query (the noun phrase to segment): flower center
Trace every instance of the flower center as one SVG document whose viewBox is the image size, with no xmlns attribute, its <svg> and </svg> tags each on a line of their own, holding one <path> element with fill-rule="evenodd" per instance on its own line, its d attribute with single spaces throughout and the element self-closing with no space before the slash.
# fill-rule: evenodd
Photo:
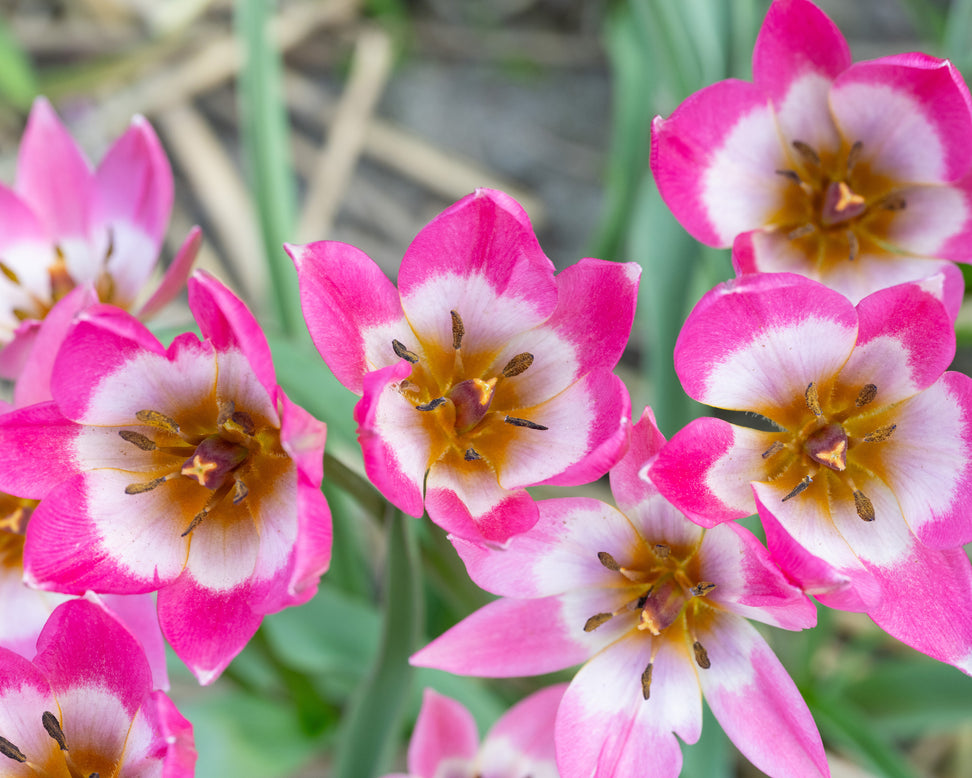
<svg viewBox="0 0 972 778">
<path fill-rule="evenodd" d="M 120 437 L 140 450 L 158 455 L 160 466 L 152 480 L 130 483 L 125 489 L 126 494 L 139 494 L 151 491 L 168 481 L 181 478 L 188 479 L 212 492 L 201 511 L 194 516 L 181 536 L 189 535 L 209 513 L 228 496 L 236 506 L 248 496 L 249 489 L 245 480 L 254 469 L 253 458 L 262 453 L 272 453 L 279 448 L 279 431 L 271 428 L 258 429 L 249 413 L 236 410 L 234 402 L 230 401 L 221 405 L 214 428 L 194 433 L 187 431 L 174 419 L 156 410 L 143 410 L 136 413 L 138 423 L 147 427 L 154 433 L 155 439 L 134 430 L 119 430 Z"/>
<path fill-rule="evenodd" d="M 476 366 L 481 360 L 481 355 L 464 353 L 465 325 L 459 313 L 453 309 L 450 313 L 452 331 L 451 368 L 444 379 L 435 380 L 431 365 L 423 365 L 418 355 L 398 340 L 392 340 L 392 348 L 396 356 L 414 365 L 411 377 L 401 382 L 399 390 L 418 411 L 424 414 L 433 414 L 443 438 L 443 449 L 454 448 L 467 462 L 483 460 L 482 443 L 488 444 L 488 431 L 493 420 L 500 420 L 502 424 L 542 431 L 548 428 L 530 420 L 507 414 L 503 406 L 509 407 L 511 392 L 505 392 L 504 383 L 524 373 L 533 363 L 535 355 L 524 351 L 511 358 L 499 372 L 487 366 L 477 371 Z M 497 397 L 502 398 L 497 409 Z"/>
<path fill-rule="evenodd" d="M 894 250 L 885 238 L 888 233 L 893 213 L 906 208 L 906 201 L 893 181 L 872 171 L 869 165 L 861 160 L 862 145 L 860 141 L 833 154 L 823 155 L 803 141 L 796 140 L 792 142 L 794 167 L 775 171 L 794 185 L 786 192 L 784 204 L 773 223 L 791 240 L 800 244 L 817 263 L 829 265 L 848 260 L 854 261 L 863 248 L 872 252 Z"/>
<path fill-rule="evenodd" d="M 27 523 L 31 513 L 40 501 L 20 498 L 0 492 L 0 569 L 7 567 L 22 570 L 23 546 Z"/>
<path fill-rule="evenodd" d="M 50 778 L 53 774 L 62 775 L 58 762 L 65 767 L 70 778 L 101 778 L 101 770 L 105 769 L 106 778 L 112 762 L 114 761 L 102 755 L 87 753 L 80 757 L 69 749 L 65 736 L 58 718 L 51 712 L 45 711 L 42 716 L 42 724 L 47 733 L 57 746 L 60 759 L 51 754 L 41 763 L 36 763 L 23 753 L 19 747 L 0 735 L 0 755 L 26 766 L 31 772 L 27 774 L 38 778 Z M 104 768 L 91 769 L 91 762 L 104 763 Z"/>
<path fill-rule="evenodd" d="M 842 495 L 852 497 L 857 515 L 864 521 L 873 521 L 876 517 L 873 504 L 854 479 L 871 478 L 880 467 L 880 453 L 872 444 L 890 440 L 897 424 L 887 422 L 888 409 L 871 406 L 879 391 L 874 384 L 866 384 L 854 395 L 839 387 L 822 400 L 815 382 L 810 382 L 804 394 L 805 411 L 789 427 L 782 427 L 778 437 L 762 456 L 772 466 L 769 481 L 784 480 L 795 484 L 781 500 L 785 502 L 802 494 L 816 482 L 822 483 L 818 496 L 840 500 Z"/>
<path fill-rule="evenodd" d="M 635 560 L 630 567 L 620 565 L 610 553 L 602 551 L 597 554 L 600 565 L 621 576 L 613 585 L 619 585 L 626 595 L 624 603 L 616 611 L 593 614 L 584 624 L 584 632 L 591 632 L 614 618 L 628 618 L 634 630 L 648 638 L 661 638 L 689 643 L 696 662 L 701 669 L 708 669 L 711 664 L 706 650 L 696 635 L 696 623 L 704 612 L 716 606 L 705 599 L 717 584 L 699 580 L 698 546 L 677 550 L 665 543 L 650 544 L 642 543 L 635 554 Z M 653 664 L 660 642 L 652 640 L 650 660 L 640 678 L 644 700 L 649 699 Z"/>
</svg>

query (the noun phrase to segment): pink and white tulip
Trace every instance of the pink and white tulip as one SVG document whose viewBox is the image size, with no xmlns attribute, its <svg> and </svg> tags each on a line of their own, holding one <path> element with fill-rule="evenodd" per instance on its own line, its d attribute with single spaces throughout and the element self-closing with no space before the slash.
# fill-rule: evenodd
<svg viewBox="0 0 972 778">
<path fill-rule="evenodd" d="M 407 762 L 408 774 L 393 774 L 386 778 L 549 778 L 558 778 L 554 749 L 554 725 L 556 713 L 566 686 L 561 684 L 543 689 L 518 702 L 499 718 L 480 745 L 476 724 L 468 710 L 458 702 L 429 689 L 425 690 L 422 705 L 409 746 Z"/>
<path fill-rule="evenodd" d="M 465 619 L 413 656 L 412 663 L 466 675 L 497 677 L 544 674 L 586 661 L 567 689 L 557 715 L 555 736 L 559 771 L 564 778 L 600 776 L 677 776 L 683 760 L 675 734 L 690 744 L 699 738 L 702 721 L 702 693 L 720 723 L 742 753 L 768 775 L 793 777 L 829 775 L 820 737 L 804 701 L 778 659 L 747 618 L 792 630 L 814 626 L 816 615 L 812 603 L 780 573 L 758 541 L 742 527 L 729 523 L 706 531 L 688 521 L 642 476 L 664 442 L 649 410 L 632 430 L 630 450 L 610 474 L 618 509 L 587 497 L 541 501 L 539 523 L 500 551 L 453 539 L 472 579 L 484 589 L 503 596 Z"/>
<path fill-rule="evenodd" d="M 144 118 L 136 117 L 127 131 L 111 147 L 94 170 L 47 101 L 40 97 L 34 104 L 20 146 L 15 189 L 0 185 L 0 251 L 3 271 L 0 275 L 0 375 L 14 379 L 30 352 L 42 321 L 76 287 L 88 287 L 97 300 L 132 310 L 154 268 L 168 222 L 173 196 L 172 175 L 168 160 L 152 128 Z M 191 232 L 155 294 L 139 310 L 140 316 L 155 312 L 178 293 L 185 282 L 200 241 L 199 229 Z"/>
<path fill-rule="evenodd" d="M 402 259 L 397 289 L 372 260 L 351 245 L 326 241 L 287 248 L 297 265 L 304 317 L 319 352 L 340 381 L 362 397 L 355 410 L 367 474 L 388 500 L 410 515 L 421 516 L 425 509 L 432 520 L 455 535 L 471 540 L 501 543 L 537 522 L 537 507 L 523 487 L 540 484 L 573 485 L 590 482 L 607 472 L 625 446 L 630 402 L 622 382 L 611 372 L 625 347 L 633 320 L 639 271 L 636 265 L 585 259 L 555 277 L 552 263 L 542 252 L 524 210 L 505 193 L 481 189 L 445 210 L 419 233 Z"/>
<path fill-rule="evenodd" d="M 687 394 L 708 405 L 758 414 L 766 421 L 758 430 L 711 418 L 696 420 L 674 436 L 660 454 L 650 473 L 658 488 L 687 515 L 706 528 L 759 510 L 772 554 L 791 577 L 828 606 L 865 611 L 890 634 L 932 656 L 972 673 L 972 570 L 961 545 L 972 540 L 972 378 L 946 370 L 954 354 L 955 340 L 950 316 L 941 302 L 942 279 L 938 277 L 885 289 L 867 296 L 855 307 L 847 298 L 813 281 L 790 274 L 763 274 L 737 278 L 710 291 L 691 313 L 677 341 L 674 363 Z"/>
<path fill-rule="evenodd" d="M 650 162 L 661 194 L 682 225 L 697 239 L 711 246 L 733 246 L 736 273 L 792 271 L 822 281 L 857 302 L 872 291 L 946 270 L 955 314 L 963 285 L 958 271 L 946 260 L 972 261 L 972 100 L 959 72 L 951 63 L 918 53 L 896 55 L 853 64 L 848 45 L 836 26 L 809 0 L 774 0 L 759 34 L 753 56 L 753 84 L 733 79 L 716 83 L 688 97 L 668 119 L 655 118 Z"/>
<path fill-rule="evenodd" d="M 26 581 L 36 587 L 69 593 L 95 592 L 129 594 L 158 591 L 159 620 L 165 637 L 202 683 L 210 683 L 251 638 L 264 615 L 310 599 L 329 560 L 331 541 L 330 513 L 320 490 L 325 427 L 286 398 L 276 382 L 269 348 L 254 318 L 241 302 L 213 278 L 198 272 L 189 281 L 189 303 L 205 340 L 187 332 L 165 349 L 134 317 L 103 305 L 81 314 L 57 356 L 51 386 L 52 400 L 0 416 L 0 490 L 40 501 L 29 521 L 24 554 Z"/>
<path fill-rule="evenodd" d="M 42 631 L 33 662 L 8 649 L 0 648 L 0 771 L 11 778 L 34 778 L 40 776 L 135 778 L 192 778 L 196 756 L 190 723 L 183 718 L 163 691 L 153 691 L 151 670 L 135 638 L 98 603 L 79 598 L 57 607 Z"/>
</svg>

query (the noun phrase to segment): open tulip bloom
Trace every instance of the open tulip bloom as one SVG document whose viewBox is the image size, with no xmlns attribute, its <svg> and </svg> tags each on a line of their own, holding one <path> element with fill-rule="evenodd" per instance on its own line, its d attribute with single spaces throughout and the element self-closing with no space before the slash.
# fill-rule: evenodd
<svg viewBox="0 0 972 778">
<path fill-rule="evenodd" d="M 104 305 L 88 309 L 68 335 L 55 363 L 51 387 L 54 400 L 11 412 L 0 419 L 0 490 L 40 500 L 28 523 L 24 555 L 25 579 L 34 586 L 64 592 L 138 593 L 158 590 L 159 620 L 167 640 L 203 683 L 211 682 L 248 641 L 266 614 L 310 599 L 329 560 L 331 541 L 330 514 L 320 490 L 325 427 L 286 398 L 276 382 L 269 349 L 257 322 L 239 300 L 213 278 L 198 272 L 189 282 L 189 303 L 205 340 L 187 332 L 165 349 L 135 318 Z"/>
<path fill-rule="evenodd" d="M 962 295 L 959 272 L 945 260 L 970 261 L 972 249 L 972 101 L 960 74 L 949 62 L 918 53 L 896 55 L 852 64 L 847 42 L 830 20 L 808 0 L 774 0 L 758 37 L 753 56 L 753 83 L 731 80 L 718 82 L 690 96 L 668 119 L 657 118 L 653 126 L 651 165 L 661 194 L 678 220 L 697 239 L 711 246 L 734 246 L 733 262 L 738 273 L 792 271 L 820 280 L 856 302 L 874 290 L 948 270 L 950 310 L 955 314 Z"/>
<path fill-rule="evenodd" d="M 972 673 L 972 570 L 962 545 L 972 539 L 972 379 L 946 371 L 956 347 L 951 320 L 941 301 L 941 277 L 880 290 L 854 306 L 845 297 L 813 281 L 790 274 L 758 274 L 725 283 L 708 292 L 688 318 L 675 348 L 675 366 L 687 394 L 708 405 L 758 414 L 768 423 L 756 430 L 712 418 L 698 419 L 671 438 L 652 467 L 651 477 L 663 494 L 695 521 L 707 527 L 759 511 L 770 550 L 786 572 L 824 603 L 842 609 L 866 611 L 886 632 L 930 655 Z"/>
<path fill-rule="evenodd" d="M 453 539 L 473 581 L 502 598 L 480 609 L 413 656 L 412 663 L 469 675 L 500 677 L 548 673 L 587 661 L 567 689 L 557 715 L 555 734 L 558 767 L 563 778 L 606 776 L 678 776 L 682 760 L 675 734 L 691 744 L 699 738 L 702 720 L 701 691 L 717 719 L 742 753 L 768 775 L 793 777 L 829 775 L 821 740 L 804 701 L 786 671 L 748 618 L 788 629 L 812 627 L 817 617 L 812 603 L 784 577 L 754 536 L 734 522 L 705 530 L 687 520 L 642 476 L 664 441 L 648 410 L 632 432 L 630 450 L 609 474 L 618 509 L 587 497 L 540 501 L 540 519 L 532 529 L 511 539 L 504 550 Z"/>
<path fill-rule="evenodd" d="M 535 692 L 515 705 L 500 717 L 480 745 L 475 719 L 463 705 L 430 689 L 425 689 L 422 705 L 408 749 L 408 773 L 386 776 L 393 778 L 558 778 L 554 749 L 554 721 L 566 684 L 559 684 Z"/>
<path fill-rule="evenodd" d="M 143 117 L 136 117 L 127 131 L 112 146 L 94 170 L 45 98 L 35 100 L 19 150 L 15 189 L 0 186 L 0 375 L 15 378 L 31 348 L 41 322 L 56 304 L 78 287 L 89 286 L 95 299 L 132 310 L 154 268 L 168 222 L 173 196 L 172 175 L 168 160 L 152 128 Z M 199 230 L 192 231 L 156 292 L 137 312 L 143 316 L 158 310 L 182 289 L 200 241 Z"/>
<path fill-rule="evenodd" d="M 481 189 L 447 209 L 420 232 L 402 259 L 397 289 L 372 260 L 351 245 L 328 241 L 288 247 L 300 279 L 302 307 L 311 336 L 328 366 L 346 387 L 363 396 L 355 410 L 367 474 L 388 500 L 412 516 L 428 516 L 451 533 L 472 540 L 501 543 L 537 522 L 537 507 L 523 487 L 540 484 L 571 485 L 587 483 L 603 475 L 617 459 L 626 439 L 630 402 L 624 384 L 611 372 L 625 347 L 634 315 L 639 267 L 586 258 L 555 277 L 553 264 L 541 251 L 524 210 L 506 194 Z"/>
<path fill-rule="evenodd" d="M 153 691 L 151 670 L 136 639 L 97 602 L 79 599 L 60 605 L 52 614 L 38 639 L 36 656 L 31 661 L 7 649 L 0 648 L 0 774 L 12 778 L 192 778 L 196 756 L 190 723 L 183 718 L 163 691 Z"/>
</svg>

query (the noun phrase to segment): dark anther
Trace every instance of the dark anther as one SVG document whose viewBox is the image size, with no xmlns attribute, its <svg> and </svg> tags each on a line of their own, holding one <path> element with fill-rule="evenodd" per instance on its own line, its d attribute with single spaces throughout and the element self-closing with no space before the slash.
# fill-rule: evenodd
<svg viewBox="0 0 972 778">
<path fill-rule="evenodd" d="M 96 772 L 92 772 L 88 777 L 89 778 L 100 778 L 100 774 Z"/>
<path fill-rule="evenodd" d="M 0 272 L 13 283 L 19 285 L 20 283 L 19 279 L 15 272 L 6 264 L 0 261 Z"/>
<path fill-rule="evenodd" d="M 128 484 L 125 488 L 125 493 L 129 495 L 141 494 L 153 490 L 167 480 L 165 477 L 160 477 L 147 482 L 140 482 Z"/>
<path fill-rule="evenodd" d="M 786 237 L 790 240 L 795 240 L 809 235 L 816 231 L 816 226 L 811 223 L 807 223 L 789 232 Z"/>
<path fill-rule="evenodd" d="M 785 446 L 781 441 L 775 441 L 762 455 L 762 459 L 767 459 L 779 452 L 783 450 Z"/>
<path fill-rule="evenodd" d="M 846 236 L 848 243 L 848 247 L 849 261 L 855 261 L 859 255 L 859 241 L 856 234 L 853 230 L 846 230 Z"/>
<path fill-rule="evenodd" d="M 547 427 L 525 419 L 510 416 L 506 416 L 504 420 L 505 422 L 515 426 L 538 430 L 547 430 Z"/>
<path fill-rule="evenodd" d="M 470 448 L 465 451 L 464 456 L 465 461 L 474 461 L 482 459 L 481 455 L 473 448 Z"/>
<path fill-rule="evenodd" d="M 696 586 L 692 587 L 691 592 L 694 596 L 705 596 L 709 592 L 716 588 L 716 584 L 709 582 L 699 582 Z"/>
<path fill-rule="evenodd" d="M 653 664 L 649 662 L 642 674 L 641 679 L 642 691 L 644 700 L 648 700 L 650 697 L 650 690 L 652 675 Z"/>
<path fill-rule="evenodd" d="M 503 376 L 509 378 L 519 375 L 527 370 L 532 364 L 534 360 L 534 356 L 526 351 L 511 358 L 502 371 Z"/>
<path fill-rule="evenodd" d="M 613 617 L 613 613 L 599 613 L 587 619 L 584 626 L 584 631 L 589 632 L 593 631 L 608 621 Z"/>
<path fill-rule="evenodd" d="M 453 346 L 454 350 L 459 350 L 461 346 L 463 335 L 464 337 L 464 327 L 463 322 L 458 312 L 454 310 L 450 311 L 452 322 L 452 328 Z"/>
<path fill-rule="evenodd" d="M 204 509 L 195 515 L 186 529 L 181 535 L 180 537 L 185 537 L 191 533 L 205 518 L 208 514 L 208 509 Z"/>
<path fill-rule="evenodd" d="M 907 204 L 905 198 L 899 194 L 894 194 L 886 197 L 881 201 L 881 208 L 890 211 L 895 211 L 904 210 Z"/>
<path fill-rule="evenodd" d="M 392 344 L 394 352 L 400 359 L 404 359 L 413 364 L 417 363 L 419 361 L 419 357 L 413 352 L 407 349 L 400 341 L 393 339 Z"/>
<path fill-rule="evenodd" d="M 431 411 L 443 405 L 446 401 L 445 397 L 440 397 L 432 400 L 428 403 L 414 406 L 416 409 L 422 411 Z"/>
<path fill-rule="evenodd" d="M 600 562 L 607 569 L 616 572 L 620 570 L 620 567 L 611 554 L 602 550 L 597 555 Z"/>
<path fill-rule="evenodd" d="M 148 425 L 160 428 L 175 434 L 179 434 L 180 429 L 178 424 L 170 417 L 157 411 L 151 410 L 141 410 L 136 413 L 136 418 L 140 421 Z"/>
<path fill-rule="evenodd" d="M 860 391 L 856 399 L 855 404 L 858 407 L 862 407 L 873 401 L 877 393 L 877 389 L 876 385 L 868 383 Z"/>
<path fill-rule="evenodd" d="M 151 451 L 156 449 L 156 443 L 138 432 L 127 430 L 119 430 L 119 436 L 127 442 L 131 443 L 143 451 Z"/>
<path fill-rule="evenodd" d="M 798 140 L 793 140 L 792 145 L 803 158 L 806 161 L 819 166 L 820 162 L 820 158 L 816 151 L 805 142 Z"/>
<path fill-rule="evenodd" d="M 234 505 L 238 504 L 244 500 L 248 495 L 248 488 L 242 480 L 236 479 L 234 482 L 233 494 L 232 501 Z"/>
<path fill-rule="evenodd" d="M 812 482 L 812 477 L 807 474 L 797 485 L 797 486 L 781 499 L 781 502 L 785 502 L 790 499 L 798 495 L 808 488 Z"/>
<path fill-rule="evenodd" d="M 867 522 L 875 521 L 876 516 L 874 506 L 870 499 L 859 490 L 853 491 L 856 512 L 861 519 Z"/>
<path fill-rule="evenodd" d="M 792 182 L 798 184 L 803 183 L 799 175 L 796 171 L 789 169 L 778 169 L 773 172 L 779 175 L 783 176 Z"/>
<path fill-rule="evenodd" d="M 665 559 L 670 555 L 671 551 L 671 547 L 666 544 L 658 543 L 653 546 L 653 551 L 658 558 Z"/>
<path fill-rule="evenodd" d="M 808 409 L 818 418 L 824 416 L 819 401 L 818 393 L 815 383 L 811 382 L 807 387 L 805 391 L 805 399 Z"/>
<path fill-rule="evenodd" d="M 0 753 L 9 758 L 21 763 L 27 762 L 27 757 L 21 752 L 19 748 L 8 740 L 0 736 Z"/>
<path fill-rule="evenodd" d="M 65 737 L 58 720 L 51 712 L 45 711 L 42 716 L 42 722 L 45 729 L 51 738 L 55 740 L 62 751 L 68 750 L 66 743 Z"/>
<path fill-rule="evenodd" d="M 859 160 L 863 145 L 861 141 L 856 141 L 849 151 L 847 159 L 846 168 L 847 173 L 850 173 L 856 165 Z"/>
<path fill-rule="evenodd" d="M 709 669 L 711 665 L 707 652 L 703 645 L 699 641 L 695 641 L 693 645 L 693 650 L 695 655 L 695 659 L 699 667 L 703 669 Z"/>
<path fill-rule="evenodd" d="M 642 609 L 644 608 L 648 600 L 651 593 L 650 589 L 646 594 L 642 595 L 637 601 L 637 608 Z"/>
<path fill-rule="evenodd" d="M 882 442 L 888 440 L 892 435 L 896 428 L 896 424 L 891 424 L 879 428 L 865 435 L 863 440 L 866 442 Z"/>
</svg>

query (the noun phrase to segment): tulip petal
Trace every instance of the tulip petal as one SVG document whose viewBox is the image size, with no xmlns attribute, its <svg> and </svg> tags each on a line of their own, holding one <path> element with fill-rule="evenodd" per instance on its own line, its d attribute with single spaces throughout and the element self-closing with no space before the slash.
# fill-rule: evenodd
<svg viewBox="0 0 972 778">
<path fill-rule="evenodd" d="M 431 778 L 441 774 L 439 768 L 453 761 L 472 761 L 477 754 L 479 743 L 478 732 L 474 718 L 462 704 L 427 687 L 423 694 L 423 701 L 409 745 L 407 763 L 410 774 Z"/>
</svg>

